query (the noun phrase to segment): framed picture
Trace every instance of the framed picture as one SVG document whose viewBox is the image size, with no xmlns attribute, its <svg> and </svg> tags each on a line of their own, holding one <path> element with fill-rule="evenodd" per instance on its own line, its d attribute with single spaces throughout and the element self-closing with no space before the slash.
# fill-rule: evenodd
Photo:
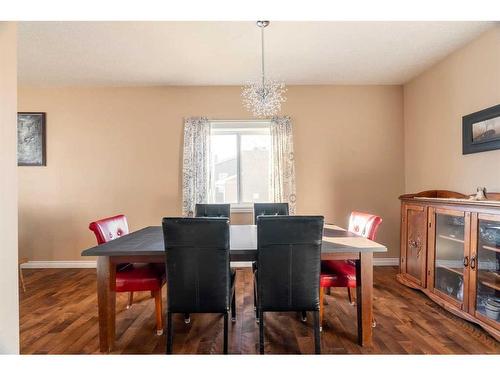
<svg viewBox="0 0 500 375">
<path fill-rule="evenodd" d="M 19 112 L 17 122 L 17 154 L 18 166 L 46 166 L 46 114 L 42 112 Z"/>
<path fill-rule="evenodd" d="M 464 115 L 462 124 L 463 128 L 463 154 L 467 154 L 500 149 L 500 104 L 465 116 Z"/>
</svg>

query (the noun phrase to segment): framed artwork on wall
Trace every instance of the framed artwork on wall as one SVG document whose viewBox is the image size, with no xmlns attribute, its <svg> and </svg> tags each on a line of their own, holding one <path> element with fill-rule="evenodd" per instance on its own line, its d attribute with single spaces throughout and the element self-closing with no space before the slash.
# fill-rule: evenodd
<svg viewBox="0 0 500 375">
<path fill-rule="evenodd" d="M 46 114 L 43 112 L 19 112 L 17 119 L 17 156 L 18 166 L 46 166 Z"/>
<path fill-rule="evenodd" d="M 463 154 L 468 154 L 499 149 L 500 149 L 500 104 L 465 116 L 464 116 L 462 121 L 463 131 Z"/>
</svg>

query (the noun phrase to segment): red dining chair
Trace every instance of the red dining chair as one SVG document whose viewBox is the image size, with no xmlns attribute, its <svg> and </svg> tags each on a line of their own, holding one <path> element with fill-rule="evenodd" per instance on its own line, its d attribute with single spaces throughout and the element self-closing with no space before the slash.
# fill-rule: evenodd
<svg viewBox="0 0 500 375">
<path fill-rule="evenodd" d="M 132 264 L 126 263 L 124 264 L 118 264 L 116 270 L 116 292 L 129 292 L 127 309 L 130 308 L 133 302 L 133 293 L 140 291 L 150 291 L 155 300 L 156 316 L 156 325 L 157 335 L 162 335 L 163 331 L 163 323 L 162 300 L 161 290 L 165 282 L 165 271 L 163 265 L 136 263 Z M 129 233 L 127 218 L 123 215 L 118 215 L 112 217 L 104 218 L 89 224 L 89 229 L 95 233 L 98 244 L 102 244 L 110 241 Z"/>
<path fill-rule="evenodd" d="M 356 286 L 356 269 L 355 262 L 351 260 L 323 260 L 321 263 L 320 288 L 320 324 L 322 325 L 323 321 L 324 303 L 324 291 L 333 287 L 346 287 L 348 292 L 349 301 L 353 305 L 352 293 L 351 288 L 353 288 L 355 294 Z M 375 240 L 376 234 L 379 227 L 382 222 L 382 218 L 378 216 L 366 213 L 358 212 L 352 212 L 350 216 L 348 231 L 367 238 L 371 240 Z"/>
</svg>

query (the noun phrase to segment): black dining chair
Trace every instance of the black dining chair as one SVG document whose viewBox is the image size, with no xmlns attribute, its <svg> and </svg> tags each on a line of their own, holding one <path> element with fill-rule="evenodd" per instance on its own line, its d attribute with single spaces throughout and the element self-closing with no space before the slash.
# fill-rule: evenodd
<svg viewBox="0 0 500 375">
<path fill-rule="evenodd" d="M 195 209 L 195 217 L 223 217 L 230 218 L 230 204 L 196 204 Z"/>
<path fill-rule="evenodd" d="M 254 223 L 257 224 L 257 217 L 261 215 L 270 215 L 274 216 L 279 215 L 289 215 L 289 207 L 288 203 L 254 203 Z"/>
<path fill-rule="evenodd" d="M 230 204 L 195 204 L 195 217 L 226 217 L 230 219 Z M 190 315 L 185 313 L 184 320 L 185 324 L 190 324 Z"/>
<path fill-rule="evenodd" d="M 166 351 L 169 355 L 172 351 L 173 333 L 172 314 L 177 313 L 187 314 L 194 313 L 221 313 L 224 317 L 224 354 L 228 353 L 228 314 L 231 309 L 232 321 L 236 320 L 234 281 L 235 283 L 235 273 L 230 267 L 230 259 L 229 220 L 225 218 L 164 218 L 162 223 L 163 228 L 166 256 L 167 286 L 167 340 Z"/>
<path fill-rule="evenodd" d="M 288 203 L 254 203 L 254 224 L 257 224 L 257 217 L 261 215 L 270 215 L 274 216 L 279 215 L 289 215 L 289 208 Z M 254 274 L 257 267 L 257 262 L 252 262 L 252 270 Z M 256 289 L 254 286 L 254 310 L 256 310 Z M 306 320 L 304 312 L 302 319 L 304 321 Z M 258 321 L 258 316 L 256 313 L 256 317 Z"/>
<path fill-rule="evenodd" d="M 324 220 L 323 216 L 259 216 L 257 220 L 258 246 L 257 256 L 258 268 L 255 274 L 257 295 L 257 313 L 259 317 L 259 343 L 260 353 L 264 354 L 264 313 L 282 311 L 313 312 L 315 353 L 320 354 L 319 290 L 321 245 Z"/>
</svg>

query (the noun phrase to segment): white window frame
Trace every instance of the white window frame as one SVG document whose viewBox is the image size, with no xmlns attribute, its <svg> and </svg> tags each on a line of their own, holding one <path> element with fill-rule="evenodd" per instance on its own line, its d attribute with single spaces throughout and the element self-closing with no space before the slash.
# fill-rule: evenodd
<svg viewBox="0 0 500 375">
<path fill-rule="evenodd" d="M 241 202 L 241 170 L 240 166 L 241 160 L 241 134 L 255 135 L 270 134 L 271 120 L 209 120 L 211 136 L 214 132 L 217 134 L 237 135 L 237 171 L 236 175 L 237 183 L 237 189 L 238 203 L 231 203 L 231 212 L 253 212 L 253 202 Z M 211 195 L 210 200 L 213 199 Z"/>
</svg>

